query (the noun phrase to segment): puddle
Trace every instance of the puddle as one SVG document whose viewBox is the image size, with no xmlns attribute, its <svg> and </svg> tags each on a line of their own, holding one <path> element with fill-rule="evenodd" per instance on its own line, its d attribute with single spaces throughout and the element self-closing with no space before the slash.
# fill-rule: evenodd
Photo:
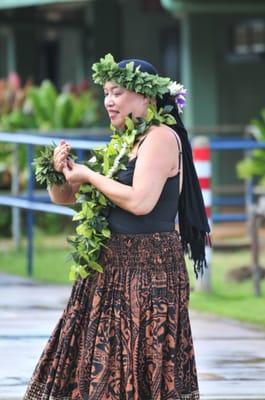
<svg viewBox="0 0 265 400">
<path fill-rule="evenodd" d="M 217 374 L 209 373 L 201 373 L 197 374 L 199 375 L 199 380 L 210 381 L 221 381 L 226 380 L 225 377 L 222 376 Z"/>
<path fill-rule="evenodd" d="M 19 377 L 5 377 L 1 379 L 0 380 L 0 387 L 4 387 L 13 386 L 11 387 L 25 385 L 27 382 L 27 380 L 23 378 Z"/>
<path fill-rule="evenodd" d="M 220 359 L 216 361 L 216 364 L 220 365 L 235 364 L 254 364 L 265 363 L 265 358 L 263 357 L 257 357 L 255 358 L 241 358 L 243 359 L 237 358 L 232 360 L 232 359 Z"/>
</svg>

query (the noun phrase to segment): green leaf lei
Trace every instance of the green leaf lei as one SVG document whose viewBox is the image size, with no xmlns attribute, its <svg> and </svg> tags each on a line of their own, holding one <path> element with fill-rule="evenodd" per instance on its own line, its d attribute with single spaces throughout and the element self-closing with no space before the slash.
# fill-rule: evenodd
<svg viewBox="0 0 265 400">
<path fill-rule="evenodd" d="M 53 159 L 53 155 L 56 145 L 54 142 L 53 144 L 44 148 L 41 152 L 39 157 L 35 158 L 32 164 L 35 168 L 35 173 L 36 181 L 40 182 L 40 184 L 46 184 L 46 186 L 59 185 L 63 185 L 66 181 L 64 174 L 57 172 L 54 168 Z M 72 160 L 76 160 L 76 156 L 72 153 L 70 153 L 69 156 Z"/>
<path fill-rule="evenodd" d="M 76 195 L 77 203 L 81 204 L 81 210 L 75 213 L 72 221 L 78 221 L 75 235 L 68 238 L 68 241 L 73 245 L 74 249 L 71 254 L 74 262 L 70 270 L 70 279 L 74 280 L 80 277 L 85 278 L 94 271 L 103 272 L 103 268 L 98 262 L 99 255 L 107 240 L 112 235 L 108 225 L 107 214 L 109 207 L 115 206 L 105 195 L 96 189 L 93 185 L 87 184 L 81 184 L 79 191 Z M 134 122 L 130 116 L 125 119 L 125 129 L 121 131 L 111 126 L 113 133 L 110 141 L 107 145 L 101 146 L 91 150 L 93 156 L 85 164 L 94 171 L 114 179 L 118 171 L 126 168 L 126 163 L 130 160 L 128 156 L 132 149 L 138 136 L 141 135 L 154 125 L 158 126 L 162 123 L 172 125 L 176 123 L 174 117 L 169 113 L 171 108 L 167 107 L 158 111 L 154 105 L 149 105 L 145 119 L 139 118 Z M 53 157 L 54 145 L 46 148 L 40 157 L 36 158 L 34 162 L 36 169 L 36 179 L 40 182 L 49 185 L 59 185 L 65 183 L 65 177 L 53 169 Z"/>
<path fill-rule="evenodd" d="M 113 81 L 129 90 L 142 94 L 149 97 L 162 97 L 165 93 L 169 92 L 169 86 L 173 83 L 170 78 L 152 74 L 140 71 L 139 67 L 134 68 L 134 62 L 128 62 L 124 68 L 120 68 L 110 53 L 105 56 L 106 57 L 100 59 L 100 61 L 92 65 L 93 74 L 92 77 L 95 83 L 103 86 L 108 81 Z"/>
</svg>

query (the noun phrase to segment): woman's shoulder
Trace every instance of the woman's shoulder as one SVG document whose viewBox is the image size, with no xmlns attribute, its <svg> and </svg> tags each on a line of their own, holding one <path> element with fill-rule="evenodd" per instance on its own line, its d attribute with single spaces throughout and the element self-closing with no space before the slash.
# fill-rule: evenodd
<svg viewBox="0 0 265 400">
<path fill-rule="evenodd" d="M 152 125 L 144 135 L 145 142 L 152 142 L 152 143 L 156 142 L 159 144 L 163 143 L 164 145 L 173 146 L 177 144 L 176 141 L 180 142 L 180 139 L 178 133 L 172 128 L 167 125 L 163 124 L 161 124 L 157 126 L 156 125 Z"/>
<path fill-rule="evenodd" d="M 172 129 L 165 125 L 161 125 L 157 126 L 154 125 L 150 127 L 146 133 L 142 136 L 142 140 L 139 144 L 137 151 L 137 156 L 142 157 L 157 157 L 170 160 L 174 159 L 175 161 L 176 153 L 179 149 L 175 135 L 172 133 Z"/>
</svg>

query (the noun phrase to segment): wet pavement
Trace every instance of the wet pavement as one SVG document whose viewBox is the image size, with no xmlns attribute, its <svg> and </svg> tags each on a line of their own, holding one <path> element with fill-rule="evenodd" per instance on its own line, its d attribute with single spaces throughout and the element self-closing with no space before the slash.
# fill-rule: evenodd
<svg viewBox="0 0 265 400">
<path fill-rule="evenodd" d="M 27 384 L 42 350 L 66 303 L 71 290 L 71 286 L 61 286 L 35 283 L 26 279 L 0 274 L 0 400 L 21 400 Z M 190 313 L 197 363 L 201 395 L 202 400 L 265 400 L 265 330 L 231 320 L 207 315 L 192 311 Z"/>
</svg>

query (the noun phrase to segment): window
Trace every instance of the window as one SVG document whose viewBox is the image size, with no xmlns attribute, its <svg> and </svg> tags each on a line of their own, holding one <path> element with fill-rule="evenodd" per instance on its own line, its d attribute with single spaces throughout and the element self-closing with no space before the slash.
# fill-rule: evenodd
<svg viewBox="0 0 265 400">
<path fill-rule="evenodd" d="M 233 32 L 233 53 L 237 55 L 250 55 L 265 54 L 265 20 L 258 19 L 254 20 L 250 20 L 239 24 L 234 27 Z"/>
</svg>

